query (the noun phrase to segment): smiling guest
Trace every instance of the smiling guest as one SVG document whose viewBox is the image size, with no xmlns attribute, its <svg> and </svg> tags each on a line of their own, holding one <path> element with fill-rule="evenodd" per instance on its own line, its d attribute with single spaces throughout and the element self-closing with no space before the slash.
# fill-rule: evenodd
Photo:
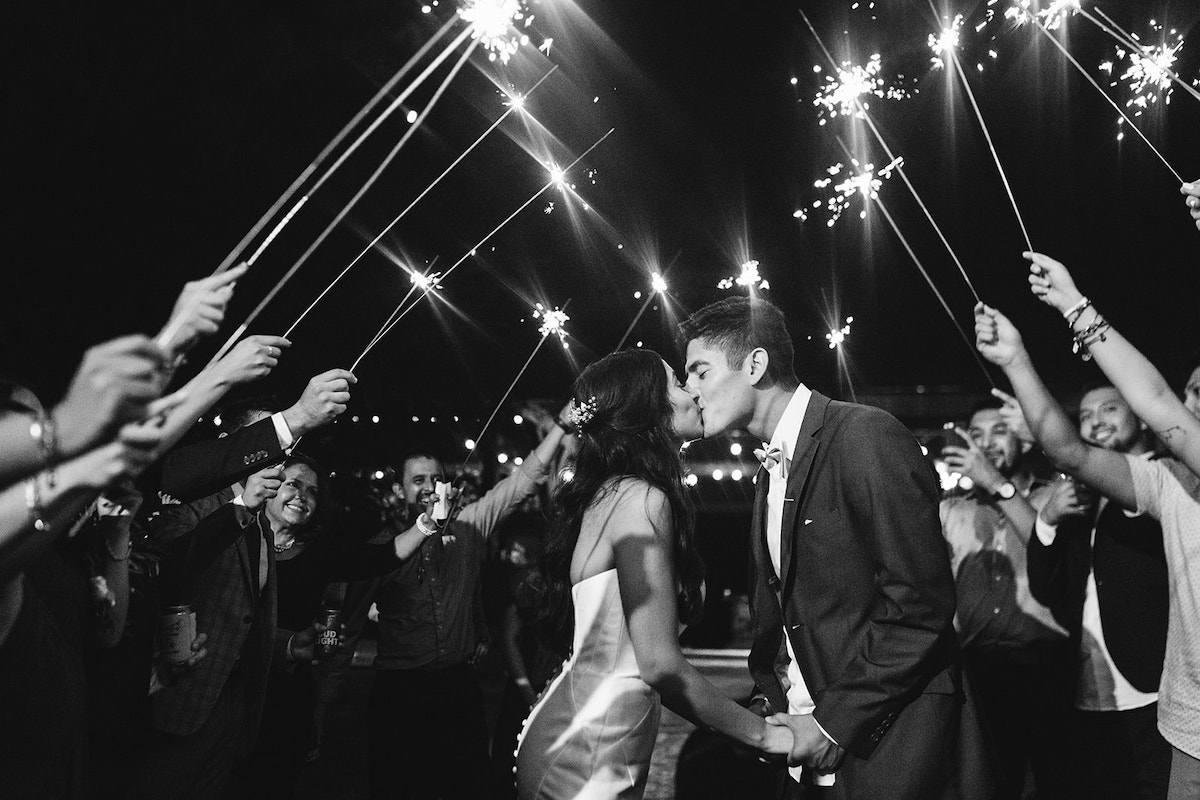
<svg viewBox="0 0 1200 800">
<path fill-rule="evenodd" d="M 1159 686 L 1165 657 L 1169 610 L 1169 585 L 1161 524 L 1150 516 L 1129 510 L 1075 481 L 1060 479 L 1038 517 L 1037 532 L 1028 542 L 1029 589 L 1069 628 L 1077 658 L 1066 762 L 1073 789 L 1069 797 L 1097 800 L 1166 798 L 1172 749 L 1156 728 Z M 1107 383 L 1086 388 L 1079 405 L 1079 434 L 1090 445 L 1143 459 L 1154 458 L 1153 437 L 1119 392 Z"/>
<path fill-rule="evenodd" d="M 971 480 L 972 489 L 943 499 L 940 512 L 956 584 L 958 604 L 955 620 L 969 676 L 978 694 L 985 729 L 989 731 L 998 755 L 998 798 L 1021 798 L 1027 771 L 1031 766 L 1040 797 L 1062 797 L 1062 747 L 1071 663 L 1066 630 L 1055 620 L 1050 610 L 1032 597 L 1026 565 L 1026 547 L 1032 535 L 1037 513 L 1048 497 L 1047 486 L 1037 485 L 1023 458 L 1030 445 L 1021 441 L 1004 417 L 1001 400 L 990 396 L 973 408 L 967 430 L 956 430 L 965 439 L 962 446 L 947 446 L 942 452 L 948 469 Z"/>
<path fill-rule="evenodd" d="M 245 796 L 291 796 L 299 778 L 308 746 L 316 691 L 310 656 L 302 653 L 297 659 L 294 636 L 312 627 L 329 583 L 363 579 L 385 574 L 399 565 L 394 540 L 379 544 L 359 544 L 323 528 L 320 515 L 323 505 L 323 484 L 318 464 L 306 456 L 295 454 L 282 462 L 279 490 L 263 507 L 261 516 L 270 527 L 276 568 L 277 594 L 277 642 L 283 643 L 269 670 L 262 721 L 254 751 L 244 765 Z"/>
</svg>

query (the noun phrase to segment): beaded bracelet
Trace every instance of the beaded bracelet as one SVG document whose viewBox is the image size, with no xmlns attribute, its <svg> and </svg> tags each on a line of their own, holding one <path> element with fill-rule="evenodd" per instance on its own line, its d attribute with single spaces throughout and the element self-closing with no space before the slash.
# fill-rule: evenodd
<svg viewBox="0 0 1200 800">
<path fill-rule="evenodd" d="M 427 527 L 423 520 L 424 514 L 422 514 L 417 517 L 415 525 L 422 534 L 426 537 L 432 536 L 438 532 L 436 525 L 432 527 Z"/>
<path fill-rule="evenodd" d="M 1077 354 L 1085 361 L 1089 361 L 1092 357 L 1089 348 L 1096 343 L 1106 341 L 1106 333 L 1111 329 L 1111 325 L 1101 316 L 1097 314 L 1093 322 L 1085 330 L 1074 332 L 1074 340 L 1072 351 Z"/>
</svg>

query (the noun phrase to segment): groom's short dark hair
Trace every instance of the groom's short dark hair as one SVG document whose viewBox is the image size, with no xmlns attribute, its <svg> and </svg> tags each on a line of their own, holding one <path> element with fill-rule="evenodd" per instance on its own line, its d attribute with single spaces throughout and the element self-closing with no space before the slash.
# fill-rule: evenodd
<svg viewBox="0 0 1200 800">
<path fill-rule="evenodd" d="M 714 346 L 723 352 L 731 369 L 740 369 L 745 358 L 755 348 L 763 348 L 769 356 L 767 373 L 774 381 L 793 386 L 798 383 L 794 369 L 794 348 L 781 310 L 769 301 L 738 296 L 712 303 L 700 309 L 678 326 L 683 347 L 691 340 L 700 340 Z"/>
</svg>

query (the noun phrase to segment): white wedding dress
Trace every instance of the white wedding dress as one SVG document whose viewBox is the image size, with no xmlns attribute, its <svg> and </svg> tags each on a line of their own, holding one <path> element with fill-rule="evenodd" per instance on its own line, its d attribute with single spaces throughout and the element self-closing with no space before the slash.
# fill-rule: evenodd
<svg viewBox="0 0 1200 800">
<path fill-rule="evenodd" d="M 640 800 L 643 795 L 660 719 L 661 704 L 657 693 L 642 681 L 626 625 L 615 568 L 582 580 L 572 587 L 575 623 L 573 651 L 560 673 L 547 688 L 527 718 L 518 746 L 516 774 L 519 800 Z"/>
</svg>

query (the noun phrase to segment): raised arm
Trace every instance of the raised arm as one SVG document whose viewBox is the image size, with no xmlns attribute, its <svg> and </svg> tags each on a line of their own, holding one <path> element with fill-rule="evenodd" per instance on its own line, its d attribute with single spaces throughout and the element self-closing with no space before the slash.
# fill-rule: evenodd
<svg viewBox="0 0 1200 800">
<path fill-rule="evenodd" d="M 659 693 L 665 706 L 699 727 L 719 732 L 747 745 L 775 753 L 791 752 L 791 733 L 787 728 L 768 725 L 764 720 L 723 695 L 684 658 L 678 643 L 679 627 L 676 578 L 672 555 L 670 513 L 668 503 L 662 492 L 635 481 L 626 481 L 618 491 L 607 529 L 615 559 L 622 602 L 632 644 L 642 679 Z"/>
<path fill-rule="evenodd" d="M 1019 332 L 1009 319 L 995 309 L 980 303 L 975 308 L 976 347 L 983 356 L 1003 369 L 1010 381 L 1033 435 L 1049 459 L 1061 470 L 1081 479 L 1112 499 L 1129 508 L 1136 508 L 1132 479 L 1125 458 L 1117 453 L 1088 445 L 1079 435 L 1075 425 L 1046 387 L 1033 365 Z"/>
<path fill-rule="evenodd" d="M 1200 420 L 1193 416 L 1175 394 L 1157 368 L 1108 322 L 1078 290 L 1066 267 L 1054 259 L 1039 253 L 1025 252 L 1025 256 L 1031 263 L 1029 280 L 1033 294 L 1066 317 L 1075 335 L 1078 346 L 1085 347 L 1115 387 L 1127 401 L 1136 416 L 1146 422 L 1171 452 L 1194 472 L 1200 473 Z"/>
</svg>

